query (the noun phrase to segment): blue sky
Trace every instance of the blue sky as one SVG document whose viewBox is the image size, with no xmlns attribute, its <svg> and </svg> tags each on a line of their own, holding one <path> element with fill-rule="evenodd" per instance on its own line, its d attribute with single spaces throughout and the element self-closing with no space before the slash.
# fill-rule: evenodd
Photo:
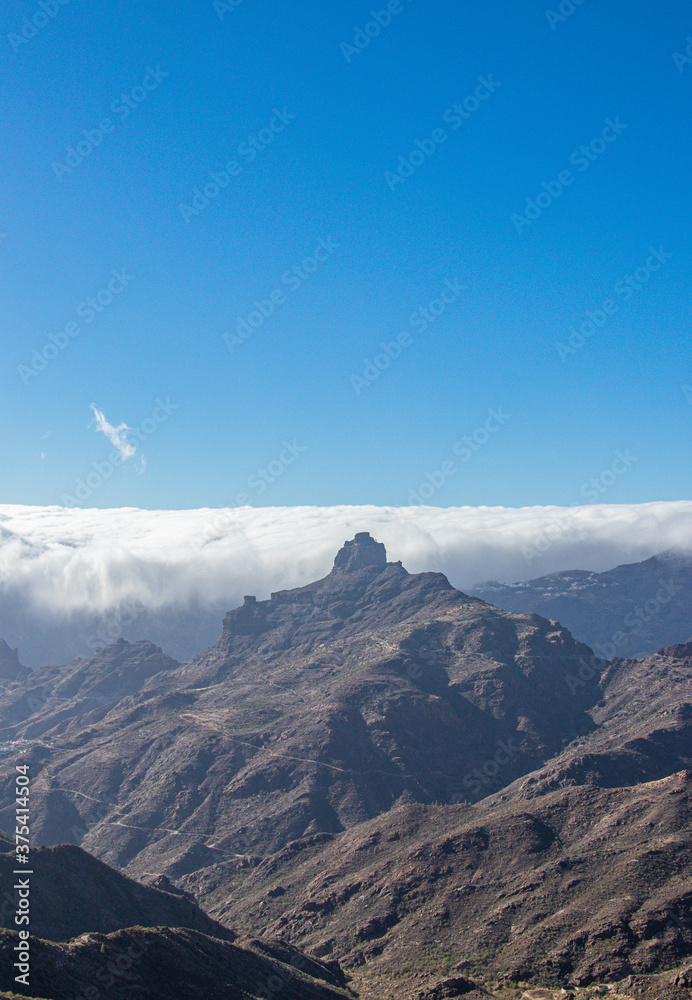
<svg viewBox="0 0 692 1000">
<path fill-rule="evenodd" d="M 692 17 L 686 4 L 672 0 L 661 9 L 639 5 L 489 1 L 475 7 L 439 0 L 352 4 L 255 0 L 170 6 L 28 0 L 5 8 L 0 42 L 7 103 L 0 198 L 3 503 L 105 507 L 184 508 L 233 505 L 371 504 L 498 505 L 625 503 L 688 499 L 692 382 L 689 354 L 690 174 L 689 112 L 692 77 Z"/>
</svg>

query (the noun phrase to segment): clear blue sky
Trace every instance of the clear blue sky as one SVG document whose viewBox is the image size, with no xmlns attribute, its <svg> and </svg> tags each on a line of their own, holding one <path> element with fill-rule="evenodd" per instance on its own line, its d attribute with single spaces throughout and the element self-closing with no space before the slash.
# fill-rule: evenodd
<svg viewBox="0 0 692 1000">
<path fill-rule="evenodd" d="M 596 476 L 598 500 L 614 503 L 688 499 L 692 384 L 689 289 L 692 63 L 673 57 L 691 50 L 692 13 L 682 0 L 659 6 L 586 0 L 560 21 L 545 16 L 559 4 L 404 0 L 387 4 L 252 0 L 171 5 L 59 2 L 30 0 L 2 11 L 1 64 L 5 93 L 0 210 L 3 503 L 62 504 L 91 475 L 81 506 L 168 508 L 208 506 L 365 503 L 406 505 L 422 483 L 435 506 L 577 504 L 594 499 L 585 484 Z M 117 467 L 91 406 L 111 425 L 136 429 L 127 439 L 137 451 Z M 570 332 L 608 300 L 611 313 L 567 354 Z M 444 290 L 448 302 L 427 326 L 421 312 Z M 274 314 L 239 329 L 257 301 Z M 615 287 L 638 269 L 640 285 Z"/>
</svg>

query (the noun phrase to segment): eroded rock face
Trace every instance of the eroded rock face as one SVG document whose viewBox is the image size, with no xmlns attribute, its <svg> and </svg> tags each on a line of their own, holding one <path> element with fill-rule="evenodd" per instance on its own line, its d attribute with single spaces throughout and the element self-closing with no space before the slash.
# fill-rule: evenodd
<svg viewBox="0 0 692 1000">
<path fill-rule="evenodd" d="M 692 752 L 692 674 L 689 644 L 672 645 L 647 658 L 602 660 L 555 620 L 504 611 L 455 590 L 441 573 L 409 574 L 400 563 L 387 562 L 384 546 L 362 531 L 338 550 L 332 571 L 321 580 L 259 601 L 250 596 L 226 615 L 219 640 L 188 664 L 179 664 L 150 643 L 118 641 L 87 660 L 41 670 L 0 687 L 0 740 L 30 742 L 32 831 L 36 844 L 75 839 L 103 860 L 148 879 L 153 889 L 118 885 L 74 848 L 36 852 L 64 873 L 93 870 L 109 896 L 122 898 L 93 956 L 117 946 L 136 907 L 161 925 L 158 906 L 186 931 L 161 930 L 150 939 L 164 966 L 230 961 L 243 942 L 226 941 L 218 956 L 195 921 L 193 894 L 223 925 L 282 939 L 281 945 L 249 943 L 258 955 L 317 976 L 319 968 L 292 962 L 290 946 L 306 947 L 330 969 L 335 958 L 365 987 L 381 972 L 381 986 L 361 996 L 390 996 L 390 981 L 406 972 L 412 954 L 432 975 L 420 1000 L 466 995 L 481 1000 L 478 971 L 522 981 L 581 984 L 626 973 L 689 965 L 690 820 Z M 46 944 L 46 970 L 70 958 L 72 946 Z M 0 804 L 0 826 L 13 829 L 13 803 Z M 85 884 L 79 917 L 100 898 Z M 14 760 L 0 760 L 0 780 L 11 784 Z M 396 1000 L 413 1000 L 417 993 L 398 985 Z M 440 973 L 463 969 L 470 974 L 440 980 Z M 49 902 L 36 899 L 38 908 L 50 918 Z"/>
<path fill-rule="evenodd" d="M 306 835 L 336 833 L 389 810 L 397 801 L 446 802 L 480 799 L 549 759 L 571 738 L 594 727 L 586 711 L 601 695 L 591 652 L 554 621 L 506 613 L 456 590 L 441 573 L 410 574 L 400 563 L 387 562 L 384 546 L 364 531 L 343 546 L 329 575 L 307 586 L 273 594 L 271 600 L 249 600 L 226 614 L 220 640 L 188 664 L 179 665 L 150 643 L 114 643 L 89 660 L 38 672 L 30 687 L 0 701 L 0 736 L 42 739 L 34 754 L 33 833 L 39 844 L 79 843 L 105 861 L 136 874 L 153 871 L 177 877 L 240 854 L 264 855 Z M 9 805 L 0 806 L 0 823 L 10 827 Z M 586 681 L 577 672 L 587 664 Z"/>
<path fill-rule="evenodd" d="M 366 567 L 376 567 L 383 570 L 387 564 L 385 545 L 374 540 L 368 532 L 360 532 L 355 535 L 354 539 L 346 541 L 335 557 L 333 571 L 349 572 L 362 569 Z"/>
<path fill-rule="evenodd" d="M 28 676 L 30 673 L 29 669 L 22 665 L 19 660 L 18 649 L 11 649 L 4 639 L 0 639 L 0 680 L 16 680 Z"/>
</svg>

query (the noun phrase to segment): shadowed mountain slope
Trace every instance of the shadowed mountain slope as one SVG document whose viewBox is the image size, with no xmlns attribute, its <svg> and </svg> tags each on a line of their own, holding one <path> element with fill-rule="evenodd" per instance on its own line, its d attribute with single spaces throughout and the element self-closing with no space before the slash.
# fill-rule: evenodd
<svg viewBox="0 0 692 1000">
<path fill-rule="evenodd" d="M 238 936 L 208 917 L 198 906 L 193 897 L 170 885 L 167 890 L 141 884 L 115 871 L 77 846 L 63 845 L 55 847 L 34 848 L 31 853 L 31 932 L 39 937 L 56 941 L 65 941 L 87 931 L 107 933 L 136 925 L 184 927 L 231 941 Z M 3 885 L 10 887 L 16 879 L 13 875 L 16 864 L 14 853 L 0 854 L 0 879 Z M 16 930 L 13 911 L 5 907 L 0 924 L 6 928 Z"/>
<path fill-rule="evenodd" d="M 0 930 L 0 987 L 22 989 L 22 995 L 58 1000 L 184 1000 L 254 1000 L 265 995 L 279 995 L 286 1000 L 344 1000 L 350 993 L 328 982 L 334 978 L 323 968 L 322 982 L 302 970 L 304 964 L 314 970 L 319 964 L 285 948 L 282 962 L 247 943 L 241 945 L 211 937 L 190 929 L 159 927 L 134 927 L 109 934 L 90 933 L 61 944 L 30 937 L 31 992 L 27 993 L 14 982 L 13 949 L 18 940 L 16 932 Z"/>
</svg>

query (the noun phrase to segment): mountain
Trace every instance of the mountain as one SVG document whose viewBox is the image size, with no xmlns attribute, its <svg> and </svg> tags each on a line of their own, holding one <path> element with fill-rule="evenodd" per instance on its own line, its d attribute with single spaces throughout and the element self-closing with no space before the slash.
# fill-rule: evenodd
<svg viewBox="0 0 692 1000">
<path fill-rule="evenodd" d="M 22 994 L 64 1000 L 99 996 L 176 1000 L 182 995 L 203 1000 L 215 997 L 255 998 L 262 984 L 278 982 L 285 996 L 309 1000 L 344 1000 L 345 979 L 337 963 L 322 963 L 287 944 L 270 940 L 241 940 L 236 933 L 210 918 L 197 905 L 193 896 L 173 886 L 165 877 L 156 877 L 157 887 L 143 885 L 117 872 L 74 845 L 35 849 L 31 851 L 29 960 L 31 992 L 20 986 Z M 0 930 L 0 988 L 16 987 L 18 933 L 14 920 L 15 902 L 10 895 L 10 905 L 2 906 L 4 929 Z M 0 879 L 8 887 L 17 881 L 15 853 L 0 854 Z"/>
<path fill-rule="evenodd" d="M 685 642 L 692 637 L 692 554 L 667 552 L 638 563 L 622 565 L 603 573 L 575 570 L 551 574 L 526 582 L 509 585 L 491 581 L 471 588 L 476 596 L 516 613 L 534 612 L 558 620 L 602 657 L 650 655 L 661 646 Z"/>
<path fill-rule="evenodd" d="M 416 973 L 452 974 L 456 968 L 476 980 L 524 981 L 559 987 L 651 973 L 687 962 L 692 954 L 692 849 L 688 836 L 692 809 L 692 645 L 665 648 L 648 660 L 613 660 L 600 676 L 601 697 L 589 712 L 595 727 L 541 767 L 472 805 L 404 805 L 337 835 L 321 834 L 299 840 L 270 856 L 254 859 L 249 875 L 227 861 L 179 879 L 220 922 L 254 927 L 257 933 L 282 936 L 317 955 L 338 958 L 362 991 L 367 985 L 373 997 L 391 981 L 405 982 Z"/>
<path fill-rule="evenodd" d="M 33 670 L 49 663 L 63 663 L 80 658 L 87 659 L 100 647 L 107 646 L 120 636 L 134 642 L 144 637 L 165 648 L 178 660 L 187 660 L 216 640 L 220 621 L 233 599 L 224 604 L 213 602 L 204 605 L 191 601 L 178 607 L 148 608 L 141 602 L 134 600 L 100 613 L 76 610 L 67 615 L 60 615 L 45 607 L 35 607 L 24 595 L 0 588 L 0 634 L 21 650 L 24 662 Z"/>
<path fill-rule="evenodd" d="M 237 948 L 281 963 L 298 947 L 323 962 L 340 961 L 361 1000 L 518 999 L 553 1000 L 535 987 L 567 988 L 577 1000 L 595 1000 L 606 981 L 618 1000 L 679 1000 L 692 980 L 690 797 L 692 789 L 692 643 L 668 643 L 644 658 L 597 656 L 554 618 L 503 610 L 455 590 L 441 573 L 408 574 L 367 532 L 345 542 L 326 578 L 260 602 L 251 595 L 225 615 L 219 640 L 188 663 L 178 663 L 152 643 L 118 641 L 90 657 L 18 677 L 0 689 L 0 826 L 13 830 L 12 796 L 17 752 L 30 767 L 32 831 L 36 844 L 78 843 L 98 859 L 84 862 L 84 872 L 103 862 L 206 913 L 233 937 L 223 940 L 201 927 L 143 930 L 108 925 L 86 938 L 69 925 L 70 943 L 37 943 L 38 966 L 66 969 L 65 997 L 80 976 L 95 974 L 100 950 L 120 956 L 135 932 L 150 942 L 154 975 L 131 983 L 167 1000 L 167 970 L 179 967 L 192 980 L 196 962 L 209 974 L 199 998 L 223 991 L 222 969 L 245 969 Z M 104 875 L 103 912 L 122 889 Z M 55 847 L 56 857 L 79 859 L 78 847 Z"/>
<path fill-rule="evenodd" d="M 147 641 L 132 644 L 120 639 L 112 645 L 99 650 L 95 656 L 88 660 L 80 658 L 65 665 L 54 667 L 45 667 L 19 675 L 17 683 L 5 689 L 0 699 L 0 733 L 9 738 L 21 729 L 22 736 L 28 738 L 59 729 L 61 722 L 78 717 L 99 717 L 111 705 L 140 690 L 147 679 L 156 674 L 177 669 L 181 664 L 162 652 L 160 648 Z"/>
<path fill-rule="evenodd" d="M 612 790 L 578 784 L 529 801 L 513 800 L 469 806 L 403 806 L 341 834 L 308 837 L 259 862 L 248 875 L 219 864 L 188 876 L 181 883 L 197 892 L 203 905 L 222 922 L 253 927 L 260 935 L 280 936 L 315 955 L 338 959 L 362 997 L 410 996 L 411 977 L 463 975 L 479 982 L 523 983 L 570 988 L 689 964 L 692 947 L 692 847 L 688 836 L 692 787 L 692 771 L 684 772 L 656 782 Z"/>
<path fill-rule="evenodd" d="M 278 995 L 287 1000 L 344 1000 L 353 994 L 334 984 L 335 978 L 325 967 L 285 945 L 260 942 L 233 943 L 180 927 L 132 927 L 109 934 L 89 933 L 66 942 L 55 942 L 29 937 L 30 993 L 19 994 L 50 1000 L 181 1000 L 255 1000 L 259 997 Z M 0 983 L 6 988 L 25 989 L 16 983 L 14 967 L 18 935 L 13 931 L 0 931 Z M 319 979 L 312 974 L 317 968 Z"/>
<path fill-rule="evenodd" d="M 53 941 L 64 941 L 89 931 L 106 934 L 136 925 L 182 927 L 233 942 L 237 934 L 213 920 L 197 906 L 193 896 L 185 893 L 168 883 L 159 881 L 159 887 L 143 885 L 115 871 L 77 846 L 35 847 L 31 853 L 31 930 L 36 936 Z M 2 853 L 0 857 L 0 879 L 5 886 L 11 886 L 14 880 L 13 871 L 16 867 L 14 853 Z M 5 908 L 0 914 L 0 926 L 15 930 L 14 913 Z"/>
<path fill-rule="evenodd" d="M 440 573 L 409 574 L 399 563 L 387 563 L 384 548 L 364 532 L 342 547 L 328 576 L 306 587 L 276 593 L 266 602 L 248 596 L 242 606 L 226 614 L 219 642 L 188 664 L 177 666 L 153 647 L 120 642 L 99 652 L 93 660 L 54 669 L 43 677 L 46 701 L 36 713 L 19 721 L 20 694 L 0 710 L 0 718 L 13 720 L 0 731 L 0 738 L 41 739 L 33 754 L 34 835 L 43 843 L 77 842 L 110 864 L 135 874 L 155 870 L 175 877 L 235 855 L 264 854 L 312 832 L 337 833 L 406 801 L 429 802 L 479 798 L 556 755 L 568 741 L 594 727 L 586 709 L 599 696 L 596 677 L 576 687 L 569 680 L 593 654 L 560 626 L 533 615 L 515 616 L 456 591 Z M 113 664 L 137 662 L 147 652 L 143 668 L 131 667 L 132 682 L 126 690 Z M 10 823 L 7 805 L 0 813 L 3 825 Z"/>
</svg>

